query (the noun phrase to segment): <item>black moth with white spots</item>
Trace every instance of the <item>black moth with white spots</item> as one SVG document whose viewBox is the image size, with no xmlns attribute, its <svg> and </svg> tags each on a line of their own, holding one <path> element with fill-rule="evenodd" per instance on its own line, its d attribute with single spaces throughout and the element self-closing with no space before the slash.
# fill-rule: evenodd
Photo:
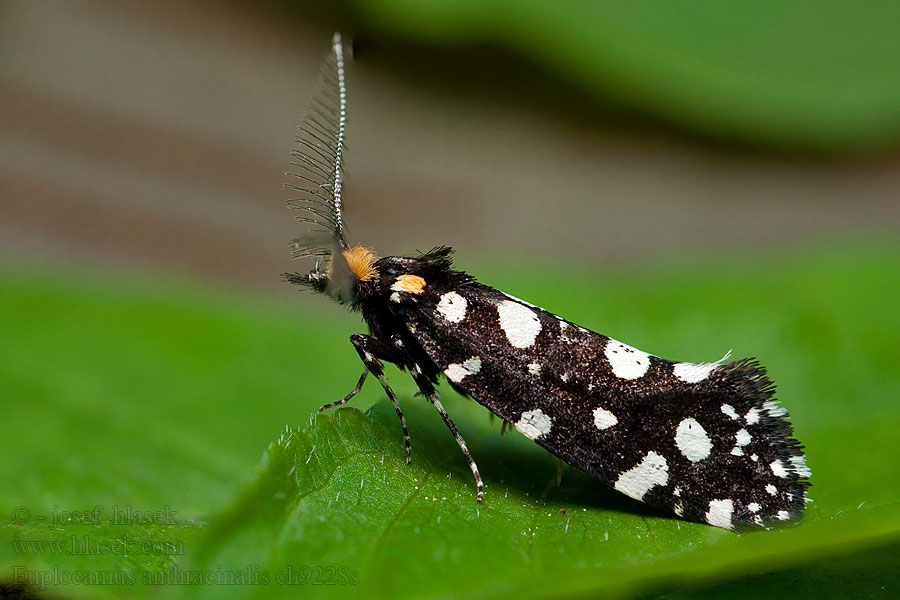
<svg viewBox="0 0 900 600">
<path fill-rule="evenodd" d="M 286 186 L 302 194 L 290 204 L 305 212 L 301 220 L 319 227 L 311 236 L 295 241 L 296 255 L 323 257 L 309 274 L 286 274 L 288 281 L 326 294 L 362 313 L 371 335 L 354 334 L 350 339 L 366 367 L 353 392 L 322 409 L 346 403 L 358 392 L 369 372 L 378 378 L 400 417 L 409 462 L 410 442 L 400 405 L 383 374 L 383 360 L 410 372 L 425 399 L 434 405 L 463 450 L 475 477 L 479 503 L 483 495 L 483 480 L 465 443 L 442 406 L 435 386 L 442 375 L 456 391 L 471 397 L 556 456 L 627 495 L 690 520 L 731 529 L 766 527 L 797 518 L 805 505 L 809 473 L 800 444 L 792 438 L 786 412 L 774 399 L 774 386 L 758 363 L 749 359 L 698 364 L 665 360 L 578 326 L 533 305 L 475 281 L 470 275 L 451 269 L 450 248 L 440 247 L 418 257 L 376 257 L 369 249 L 346 244 L 340 208 L 341 168 L 346 97 L 341 40 L 336 34 L 332 54 L 325 68 L 323 91 L 302 124 L 295 157 L 296 176 L 313 186 Z"/>
</svg>

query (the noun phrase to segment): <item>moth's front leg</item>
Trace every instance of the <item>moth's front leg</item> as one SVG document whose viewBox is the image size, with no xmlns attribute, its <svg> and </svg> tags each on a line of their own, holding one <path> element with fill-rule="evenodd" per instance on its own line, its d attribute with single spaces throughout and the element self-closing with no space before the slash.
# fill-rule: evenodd
<svg viewBox="0 0 900 600">
<path fill-rule="evenodd" d="M 411 445 L 407 425 L 397 397 L 385 378 L 382 360 L 402 366 L 402 356 L 395 348 L 371 336 L 362 334 L 352 334 L 350 340 L 366 367 L 353 391 L 340 401 L 322 406 L 319 411 L 345 403 L 358 393 L 364 382 L 368 371 L 376 376 L 391 401 L 400 420 L 404 437 L 407 465 L 411 460 Z"/>
</svg>

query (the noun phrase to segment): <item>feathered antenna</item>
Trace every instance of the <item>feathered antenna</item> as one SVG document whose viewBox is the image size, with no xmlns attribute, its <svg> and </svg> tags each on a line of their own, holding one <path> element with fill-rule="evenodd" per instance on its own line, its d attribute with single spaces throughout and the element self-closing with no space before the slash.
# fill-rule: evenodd
<svg viewBox="0 0 900 600">
<path fill-rule="evenodd" d="M 294 140 L 297 146 L 291 153 L 291 166 L 297 169 L 285 174 L 301 180 L 301 184 L 285 183 L 284 188 L 300 193 L 301 196 L 287 200 L 289 207 L 305 212 L 297 220 L 312 225 L 310 235 L 293 240 L 293 257 L 333 255 L 348 248 L 345 238 L 341 209 L 342 179 L 342 160 L 346 119 L 346 105 L 347 99 L 342 39 L 339 33 L 335 33 L 332 40 L 332 49 L 322 67 L 317 92 L 301 122 Z"/>
</svg>

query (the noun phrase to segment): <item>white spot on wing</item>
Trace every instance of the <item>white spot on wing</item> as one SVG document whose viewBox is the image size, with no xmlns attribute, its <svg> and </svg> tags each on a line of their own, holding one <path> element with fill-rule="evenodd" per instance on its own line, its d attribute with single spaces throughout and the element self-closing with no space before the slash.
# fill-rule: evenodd
<svg viewBox="0 0 900 600">
<path fill-rule="evenodd" d="M 777 488 L 772 484 L 767 484 L 765 488 L 766 492 L 770 495 L 774 496 L 777 492 Z"/>
<path fill-rule="evenodd" d="M 614 486 L 619 491 L 633 498 L 640 500 L 653 487 L 667 484 L 668 478 L 668 466 L 664 457 L 651 450 L 638 465 L 620 475 Z"/>
<path fill-rule="evenodd" d="M 401 298 L 399 292 L 394 291 L 390 296 L 390 300 L 395 303 L 399 303 L 401 302 Z"/>
<path fill-rule="evenodd" d="M 600 430 L 604 430 L 616 425 L 618 421 L 616 416 L 612 413 L 598 406 L 593 412 L 595 426 Z"/>
<path fill-rule="evenodd" d="M 647 371 L 650 365 L 649 354 L 615 340 L 609 339 L 604 351 L 606 357 L 610 364 L 614 374 L 618 377 L 625 379 L 636 379 L 642 377 Z"/>
<path fill-rule="evenodd" d="M 703 427 L 694 418 L 686 418 L 679 423 L 676 431 L 675 442 L 682 454 L 692 462 L 697 462 L 708 457 L 712 448 L 712 443 Z"/>
<path fill-rule="evenodd" d="M 531 363 L 527 365 L 528 370 L 531 375 L 538 376 L 540 373 L 541 368 L 540 364 L 536 363 Z"/>
<path fill-rule="evenodd" d="M 445 376 L 450 380 L 457 383 L 462 381 L 465 377 L 469 375 L 468 371 L 463 368 L 461 364 L 453 363 L 448 366 L 444 371 Z"/>
<path fill-rule="evenodd" d="M 777 459 L 770 464 L 772 471 L 777 477 L 784 478 L 788 477 L 789 473 L 784 464 L 780 459 Z"/>
<path fill-rule="evenodd" d="M 438 312 L 447 320 L 453 323 L 459 323 L 465 318 L 467 306 L 467 300 L 455 292 L 449 292 L 442 295 L 437 306 Z"/>
<path fill-rule="evenodd" d="M 461 382 L 465 377 L 477 374 L 481 369 L 481 361 L 480 357 L 472 357 L 459 364 L 455 363 L 448 366 L 444 371 L 447 378 L 456 383 Z"/>
<path fill-rule="evenodd" d="M 723 404 L 721 407 L 721 412 L 732 419 L 737 420 L 739 417 L 739 415 L 731 405 L 727 404 Z"/>
<path fill-rule="evenodd" d="M 543 435 L 549 433 L 552 427 L 552 419 L 538 408 L 533 410 L 524 412 L 519 420 L 514 426 L 518 431 L 530 439 L 534 440 Z"/>
<path fill-rule="evenodd" d="M 791 464 L 795 472 L 801 477 L 811 477 L 812 474 L 806 463 L 804 456 L 792 456 L 790 459 Z"/>
<path fill-rule="evenodd" d="M 696 383 L 707 378 L 710 372 L 718 366 L 716 363 L 698 363 L 700 364 L 682 362 L 675 364 L 673 368 L 675 376 L 686 383 Z"/>
<path fill-rule="evenodd" d="M 675 364 L 673 370 L 676 377 L 687 383 L 696 383 L 707 378 L 711 372 L 719 366 L 731 356 L 730 349 L 723 358 L 712 363 L 692 363 L 684 362 Z"/>
<path fill-rule="evenodd" d="M 709 509 L 705 515 L 706 521 L 711 525 L 729 529 L 732 529 L 732 516 L 734 505 L 732 499 L 726 499 L 722 500 L 712 500 L 709 504 Z"/>
<path fill-rule="evenodd" d="M 737 446 L 746 446 L 752 441 L 752 437 L 746 430 L 742 428 L 737 432 L 735 437 Z"/>
<path fill-rule="evenodd" d="M 787 520 L 791 517 L 788 511 L 781 510 L 776 515 L 778 519 L 783 520 Z"/>
<path fill-rule="evenodd" d="M 683 506 L 681 503 L 677 503 L 674 508 L 674 512 L 677 516 L 682 517 L 684 516 L 684 511 Z"/>
<path fill-rule="evenodd" d="M 754 424 L 758 423 L 760 415 L 759 410 L 754 408 L 747 412 L 745 419 L 747 424 Z"/>
<path fill-rule="evenodd" d="M 758 503 L 753 502 L 747 505 L 747 509 L 751 512 L 755 513 L 760 511 L 761 507 Z"/>
<path fill-rule="evenodd" d="M 509 300 L 497 304 L 500 326 L 504 331 L 511 345 L 517 348 L 527 348 L 534 344 L 536 338 L 542 328 L 540 321 L 532 309 L 517 302 Z"/>
<path fill-rule="evenodd" d="M 763 405 L 763 409 L 766 410 L 772 418 L 784 417 L 787 413 L 786 409 L 780 406 L 777 401 L 773 400 L 767 400 Z"/>
</svg>

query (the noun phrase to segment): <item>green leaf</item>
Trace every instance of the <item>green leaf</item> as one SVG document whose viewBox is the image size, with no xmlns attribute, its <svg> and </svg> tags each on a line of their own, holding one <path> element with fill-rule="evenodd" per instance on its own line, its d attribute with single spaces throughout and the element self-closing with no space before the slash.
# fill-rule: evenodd
<svg viewBox="0 0 900 600">
<path fill-rule="evenodd" d="M 297 319 L 298 305 L 289 310 L 263 298 L 224 297 L 220 291 L 156 281 L 140 283 L 92 274 L 8 269 L 0 272 L 0 396 L 3 412 L 0 447 L 7 458 L 0 467 L 0 583 L 16 581 L 16 566 L 24 580 L 66 582 L 77 572 L 131 574 L 143 592 L 142 579 L 168 565 L 183 568 L 208 517 L 224 507 L 252 472 L 271 437 L 288 422 L 303 422 L 314 406 L 296 402 L 306 382 L 314 381 L 320 368 L 357 370 L 358 358 L 344 353 L 346 338 L 356 325 L 339 314 Z M 171 517 L 162 528 L 115 517 L 117 512 L 167 512 Z M 82 597 L 118 596 L 121 587 L 68 585 L 65 594 Z M 343 394 L 342 380 L 321 381 L 320 394 Z M 97 515 L 96 522 L 85 525 L 65 520 L 72 512 Z M 105 546 L 123 547 L 117 540 L 128 542 L 128 555 L 105 551 Z M 165 550 L 174 535 L 177 549 Z M 53 555 L 56 541 L 68 542 Z M 36 542 L 35 548 L 12 542 Z"/>
<path fill-rule="evenodd" d="M 611 100 L 702 135 L 759 144 L 834 152 L 860 151 L 896 145 L 900 137 L 900 42 L 900 6 L 895 2 L 867 2 L 864 6 L 839 0 L 785 3 L 774 0 L 709 2 L 599 2 L 592 0 L 529 0 L 517 2 L 461 0 L 354 0 L 359 19 L 373 29 L 410 40 L 444 46 L 481 45 L 502 47 L 548 69 L 607 104 Z"/>
<path fill-rule="evenodd" d="M 274 588 L 259 592 L 260 597 L 294 592 L 279 579 L 322 569 L 330 592 L 340 596 L 356 583 L 382 597 L 494 597 L 538 598 L 565 594 L 618 595 L 721 576 L 784 568 L 823 557 L 900 539 L 900 503 L 828 518 L 815 511 L 803 526 L 788 530 L 741 535 L 664 516 L 600 486 L 583 474 L 567 469 L 558 488 L 556 462 L 522 437 L 501 442 L 495 432 L 475 438 L 472 448 L 492 480 L 483 505 L 475 505 L 471 475 L 442 424 L 420 405 L 407 416 L 411 427 L 426 441 L 416 451 L 414 465 L 404 465 L 401 440 L 392 406 L 382 401 L 367 414 L 343 408 L 333 418 L 321 417 L 306 431 L 286 431 L 268 451 L 258 480 L 208 532 L 200 559 L 200 566 L 260 564 L 262 570 L 272 574 Z M 206 589 L 208 596 L 219 597 L 220 590 Z M 310 584 L 298 576 L 296 585 Z"/>
<path fill-rule="evenodd" d="M 557 487 L 557 461 L 512 430 L 503 439 L 483 408 L 444 389 L 445 405 L 469 443 L 487 483 L 485 503 L 476 507 L 471 473 L 446 428 L 408 378 L 392 368 L 387 373 L 408 414 L 414 461 L 406 466 L 399 425 L 379 386 L 369 383 L 352 406 L 308 420 L 317 406 L 343 396 L 355 382 L 361 366 L 346 337 L 361 326 L 330 306 L 319 315 L 314 298 L 302 296 L 288 307 L 266 300 L 156 282 L 143 284 L 37 271 L 0 273 L 0 314 L 7 316 L 0 345 L 0 392 L 5 420 L 0 447 L 9 458 L 1 465 L 0 509 L 11 516 L 0 525 L 0 582 L 13 582 L 17 566 L 40 576 L 53 571 L 131 573 L 138 581 L 123 586 L 49 585 L 51 592 L 73 597 L 293 597 L 304 594 L 385 597 L 543 597 L 563 594 L 632 597 L 716 583 L 727 598 L 730 580 L 779 583 L 762 572 L 781 571 L 784 577 L 843 577 L 832 557 L 863 561 L 870 549 L 900 547 L 900 472 L 891 464 L 899 449 L 897 406 L 900 315 L 894 305 L 900 277 L 897 241 L 860 243 L 845 241 L 774 254 L 685 260 L 615 272 L 549 264 L 462 266 L 483 280 L 582 324 L 665 357 L 713 361 L 731 347 L 737 356 L 754 354 L 768 367 L 809 455 L 815 500 L 802 523 L 790 529 L 741 535 L 655 513 L 565 466 Z M 12 542 L 92 540 L 112 545 L 124 535 L 152 547 L 122 555 L 111 553 L 22 554 Z M 152 512 L 168 509 L 175 517 L 170 523 L 115 522 L 112 506 Z M 49 523 L 36 517 L 92 509 L 103 504 L 102 518 L 92 523 Z M 151 553 L 154 542 L 173 543 L 180 553 Z M 197 576 L 211 583 L 244 582 L 248 585 L 165 585 L 190 582 Z M 28 507 L 31 518 L 12 518 L 18 506 Z M 309 578 L 336 583 L 316 586 Z"/>
</svg>

